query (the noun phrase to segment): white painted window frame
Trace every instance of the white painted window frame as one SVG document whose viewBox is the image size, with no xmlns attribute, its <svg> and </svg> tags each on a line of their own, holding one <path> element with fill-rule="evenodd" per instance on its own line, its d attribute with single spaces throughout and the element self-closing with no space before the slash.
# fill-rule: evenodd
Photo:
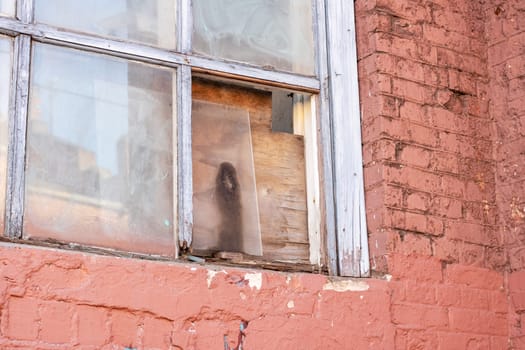
<svg viewBox="0 0 525 350">
<path fill-rule="evenodd" d="M 178 36 L 176 53 L 143 45 L 70 32 L 39 24 L 32 24 L 33 0 L 17 0 L 17 18 L 0 17 L 0 33 L 14 37 L 13 69 L 11 91 L 5 225 L 5 236 L 13 240 L 21 240 L 24 208 L 25 155 L 31 42 L 35 41 L 113 55 L 177 68 L 177 146 L 176 179 L 178 194 L 174 199 L 177 209 L 178 240 L 181 246 L 191 246 L 193 217 L 192 204 L 191 120 L 191 85 L 192 73 L 203 73 L 314 94 L 311 106 L 318 122 L 308 125 L 311 134 L 317 124 L 322 200 L 309 198 L 324 208 L 319 229 L 316 234 L 324 233 L 329 273 L 335 275 L 361 277 L 369 276 L 369 266 L 363 180 L 360 112 L 358 87 L 354 6 L 354 2 L 346 0 L 313 0 L 314 27 L 316 39 L 317 77 L 312 77 L 277 71 L 271 71 L 251 65 L 191 55 L 191 0 L 177 0 Z M 314 261 L 320 258 L 311 252 Z"/>
</svg>

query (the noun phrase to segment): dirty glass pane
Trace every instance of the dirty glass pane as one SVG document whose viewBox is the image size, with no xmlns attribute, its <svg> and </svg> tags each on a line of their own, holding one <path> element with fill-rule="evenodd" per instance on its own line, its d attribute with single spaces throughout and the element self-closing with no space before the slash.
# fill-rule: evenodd
<svg viewBox="0 0 525 350">
<path fill-rule="evenodd" d="M 314 75 L 314 58 L 311 4 L 311 0 L 193 0 L 193 21 L 194 25 L 193 40 L 193 51 L 204 55 L 250 63 L 272 69 L 282 70 L 309 75 Z"/>
<path fill-rule="evenodd" d="M 8 136 L 8 119 L 9 99 L 11 68 L 12 57 L 11 54 L 11 40 L 5 37 L 0 36 L 0 234 L 3 234 L 4 224 L 5 198 L 6 179 Z"/>
<path fill-rule="evenodd" d="M 15 0 L 0 0 L 0 15 L 7 16 L 11 16 L 11 17 L 15 15 L 15 8 L 16 8 L 15 4 Z"/>
<path fill-rule="evenodd" d="M 84 0 L 80 1 L 64 0 L 35 0 L 35 21 L 63 28 L 120 39 L 129 40 L 169 49 L 175 48 L 176 31 L 175 27 L 176 7 L 176 0 L 151 0 L 147 1 L 139 0 Z"/>
<path fill-rule="evenodd" d="M 219 251 L 242 252 L 254 255 L 262 255 L 262 247 L 252 146 L 249 115 L 246 110 L 208 102 L 194 100 L 192 110 L 192 147 L 194 191 L 193 197 L 194 213 L 193 248 L 198 251 Z"/>
<path fill-rule="evenodd" d="M 27 147 L 26 202 L 24 221 L 24 237 L 74 242 L 132 251 L 172 256 L 174 252 L 173 185 L 173 133 L 172 129 L 174 71 L 126 60 L 41 44 L 36 44 L 33 49 Z"/>
</svg>

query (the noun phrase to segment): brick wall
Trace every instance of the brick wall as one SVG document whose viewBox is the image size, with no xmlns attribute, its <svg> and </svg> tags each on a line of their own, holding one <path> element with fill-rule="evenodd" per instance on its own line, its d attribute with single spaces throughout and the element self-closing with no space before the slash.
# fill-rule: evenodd
<svg viewBox="0 0 525 350">
<path fill-rule="evenodd" d="M 365 181 L 372 264 L 375 271 L 392 274 L 391 321 L 395 328 L 396 348 L 459 349 L 507 349 L 507 296 L 504 290 L 503 275 L 507 262 L 497 222 L 494 138 L 489 103 L 490 79 L 487 58 L 488 45 L 485 35 L 485 5 L 483 1 L 434 0 L 430 1 L 357 0 L 358 18 L 367 18 L 358 22 L 358 42 L 364 143 Z"/>
<path fill-rule="evenodd" d="M 497 162 L 497 171 L 496 182 L 497 186 L 496 197 L 498 208 L 498 221 L 504 246 L 507 250 L 509 262 L 507 280 L 507 284 L 510 300 L 510 335 L 513 348 L 525 349 L 525 170 L 525 12 L 525 2 L 517 0 L 489 1 L 486 7 L 488 46 L 488 61 L 490 76 L 490 113 L 495 123 L 495 158 Z"/>
<path fill-rule="evenodd" d="M 525 309 L 525 256 L 523 232 L 524 180 L 523 105 L 524 40 L 523 1 L 469 0 L 356 0 L 366 196 L 373 278 L 357 280 L 334 279 L 312 274 L 292 274 L 197 265 L 131 260 L 4 244 L 0 245 L 0 349 L 224 349 L 225 339 L 232 348 L 241 340 L 240 326 L 245 327 L 243 345 L 245 349 L 490 349 L 524 348 L 522 313 Z"/>
</svg>

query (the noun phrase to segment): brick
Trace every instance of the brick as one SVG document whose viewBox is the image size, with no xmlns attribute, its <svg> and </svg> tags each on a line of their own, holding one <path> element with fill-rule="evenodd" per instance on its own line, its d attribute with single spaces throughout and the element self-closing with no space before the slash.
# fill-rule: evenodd
<svg viewBox="0 0 525 350">
<path fill-rule="evenodd" d="M 86 344 L 98 346 L 105 344 L 109 339 L 110 335 L 109 324 L 108 311 L 102 308 L 87 306 L 79 306 L 77 311 L 78 315 L 78 339 L 81 344 Z"/>
<path fill-rule="evenodd" d="M 439 332 L 439 349 L 447 350 L 450 349 L 464 349 L 468 350 L 483 349 L 489 349 L 490 340 L 490 336 L 477 335 L 471 334 L 446 332 Z"/>
<path fill-rule="evenodd" d="M 445 308 L 425 306 L 414 304 L 405 304 L 401 305 L 392 305 L 392 321 L 404 328 L 417 329 L 422 329 L 435 328 L 442 329 L 448 327 L 448 314 Z"/>
<path fill-rule="evenodd" d="M 74 313 L 73 305 L 63 302 L 46 302 L 42 304 L 40 311 L 41 321 L 41 329 L 40 336 L 43 341 L 50 343 L 67 343 L 71 341 L 72 335 L 72 331 L 71 326 Z"/>
<path fill-rule="evenodd" d="M 475 288 L 491 290 L 499 290 L 503 288 L 503 277 L 501 273 L 494 271 L 482 268 L 468 266 L 464 266 L 457 264 L 448 265 L 445 271 L 446 281 L 454 284 L 465 285 Z"/>
<path fill-rule="evenodd" d="M 143 345 L 148 348 L 152 348 L 165 349 L 169 348 L 172 328 L 172 322 L 166 320 L 160 319 L 146 318 L 144 321 L 144 328 Z"/>
<path fill-rule="evenodd" d="M 495 335 L 503 335 L 507 334 L 507 318 L 503 315 L 498 314 L 488 311 L 484 311 L 468 309 L 452 308 L 449 309 L 450 321 L 450 326 L 451 330 L 462 332 Z"/>
<path fill-rule="evenodd" d="M 465 308 L 469 308 L 485 310 L 489 310 L 489 292 L 481 289 L 467 288 L 461 288 L 461 296 L 460 294 L 461 302 L 461 306 Z"/>
<path fill-rule="evenodd" d="M 438 305 L 445 306 L 457 306 L 460 304 L 460 300 L 459 296 L 461 292 L 461 288 L 457 286 L 451 285 L 438 285 L 436 288 L 436 296 Z"/>
<path fill-rule="evenodd" d="M 438 336 L 436 331 L 435 333 L 432 329 L 430 330 L 409 330 L 407 333 L 407 345 L 404 349 L 427 349 L 429 350 L 438 348 Z"/>
<path fill-rule="evenodd" d="M 466 242 L 484 245 L 493 245 L 497 244 L 495 235 L 491 230 L 483 225 L 475 223 L 457 222 L 450 222 L 448 227 L 446 228 L 445 233 L 446 237 L 452 239 L 461 240 Z"/>
<path fill-rule="evenodd" d="M 503 291 L 493 291 L 495 292 L 490 292 L 489 296 L 490 310 L 496 312 L 504 313 L 508 311 L 509 305 L 508 306 L 509 301 L 508 300 L 507 293 Z"/>
<path fill-rule="evenodd" d="M 411 303 L 424 304 L 435 304 L 436 300 L 436 288 L 435 284 L 431 284 L 412 281 L 408 280 L 406 286 L 406 301 Z"/>
<path fill-rule="evenodd" d="M 139 328 L 139 318 L 135 315 L 129 312 L 123 311 L 113 310 L 111 314 L 111 333 L 113 342 L 122 345 L 127 345 L 131 346 L 137 343 L 137 336 Z"/>
<path fill-rule="evenodd" d="M 37 300 L 26 298 L 11 298 L 8 300 L 7 311 L 7 326 L 5 331 L 6 336 L 11 339 L 22 340 L 37 340 L 39 329 L 39 320 L 38 309 L 39 305 Z"/>
<path fill-rule="evenodd" d="M 431 168 L 438 171 L 451 173 L 456 174 L 459 172 L 459 163 L 458 156 L 455 154 L 435 151 L 432 154 L 431 164 Z"/>
<path fill-rule="evenodd" d="M 392 254 L 389 258 L 389 270 L 392 276 L 397 279 L 408 279 L 417 281 L 438 282 L 443 280 L 441 262 L 437 259 L 431 257 L 411 256 L 407 256 L 399 254 Z"/>
<path fill-rule="evenodd" d="M 430 165 L 431 151 L 427 149 L 415 146 L 406 145 L 400 149 L 398 153 L 396 153 L 396 158 L 405 164 L 411 165 L 417 167 L 427 168 Z"/>
<path fill-rule="evenodd" d="M 422 105 L 414 102 L 408 101 L 404 101 L 402 105 L 400 106 L 399 110 L 401 119 L 412 121 L 419 123 L 429 123 L 430 121 L 429 117 L 426 114 L 426 109 L 424 109 Z"/>
<path fill-rule="evenodd" d="M 409 192 L 405 194 L 406 208 L 410 210 L 416 210 L 425 211 L 429 209 L 430 202 L 431 198 L 430 194 L 422 192 Z"/>
<path fill-rule="evenodd" d="M 439 196 L 434 196 L 431 202 L 430 207 L 430 213 L 434 215 L 448 218 L 453 219 L 457 219 L 462 218 L 463 213 L 462 210 L 462 202 L 458 200 L 452 198 Z"/>
<path fill-rule="evenodd" d="M 392 94 L 406 99 L 415 102 L 424 103 L 432 100 L 432 90 L 425 85 L 407 80 L 392 78 Z"/>
<path fill-rule="evenodd" d="M 454 197 L 463 197 L 466 191 L 465 186 L 465 182 L 454 176 L 445 175 L 441 177 L 441 181 L 440 192 L 446 195 Z"/>
<path fill-rule="evenodd" d="M 402 231 L 398 231 L 400 232 L 395 241 L 395 251 L 403 254 L 410 255 L 431 256 L 432 254 L 431 241 L 429 237 L 422 236 L 421 234 L 415 234 L 409 233 Z"/>
<path fill-rule="evenodd" d="M 491 336 L 490 339 L 490 349 L 498 350 L 499 349 L 509 349 L 510 347 L 510 341 L 508 337 L 504 336 Z"/>
<path fill-rule="evenodd" d="M 510 298 L 513 308 L 518 312 L 520 312 L 525 311 L 525 292 L 513 292 L 511 289 L 510 294 Z"/>
</svg>

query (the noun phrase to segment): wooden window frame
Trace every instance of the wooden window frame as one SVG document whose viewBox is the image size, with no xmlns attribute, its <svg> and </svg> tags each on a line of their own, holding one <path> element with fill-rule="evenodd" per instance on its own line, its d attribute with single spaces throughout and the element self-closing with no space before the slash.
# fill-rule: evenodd
<svg viewBox="0 0 525 350">
<path fill-rule="evenodd" d="M 192 201 L 191 94 L 192 74 L 202 74 L 314 94 L 317 123 L 320 171 L 321 179 L 318 192 L 322 193 L 321 198 L 314 198 L 323 209 L 320 216 L 319 241 L 323 240 L 326 251 L 328 270 L 331 275 L 365 277 L 370 275 L 364 197 L 360 111 L 358 86 L 354 8 L 353 0 L 313 0 L 314 40 L 317 64 L 316 77 L 266 69 L 247 64 L 191 55 L 192 23 L 191 0 L 177 0 L 177 46 L 175 52 L 139 44 L 66 31 L 33 22 L 33 0 L 17 0 L 16 18 L 0 17 L 0 33 L 14 38 L 13 63 L 9 112 L 9 136 L 5 222 L 5 237 L 11 241 L 22 241 L 25 186 L 25 158 L 31 45 L 33 41 L 106 54 L 176 68 L 177 72 L 177 115 L 176 119 L 177 143 L 176 179 L 178 194 L 174 200 L 180 248 L 191 245 L 193 216 Z M 320 243 L 314 249 L 321 250 Z"/>
</svg>

